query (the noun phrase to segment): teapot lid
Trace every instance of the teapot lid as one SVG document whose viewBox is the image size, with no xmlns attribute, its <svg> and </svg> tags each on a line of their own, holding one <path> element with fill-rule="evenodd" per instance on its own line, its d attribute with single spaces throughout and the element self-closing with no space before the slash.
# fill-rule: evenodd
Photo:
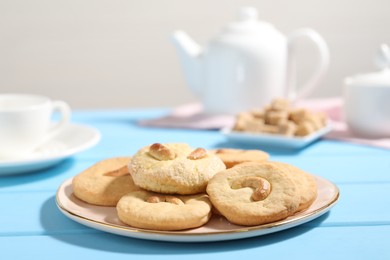
<svg viewBox="0 0 390 260">
<path fill-rule="evenodd" d="M 246 32 L 254 32 L 258 31 L 262 29 L 270 29 L 275 30 L 272 24 L 262 21 L 258 20 L 258 13 L 256 8 L 252 7 L 241 7 L 238 12 L 237 19 L 233 22 L 229 23 L 224 29 L 224 32 L 233 32 L 237 33 Z"/>
<path fill-rule="evenodd" d="M 352 77 L 346 79 L 347 84 L 359 85 L 376 86 L 380 85 L 381 86 L 390 86 L 390 49 L 388 45 L 382 43 L 379 50 L 375 60 L 376 60 L 377 65 L 381 70 L 376 72 L 364 74 L 359 74 Z"/>
</svg>

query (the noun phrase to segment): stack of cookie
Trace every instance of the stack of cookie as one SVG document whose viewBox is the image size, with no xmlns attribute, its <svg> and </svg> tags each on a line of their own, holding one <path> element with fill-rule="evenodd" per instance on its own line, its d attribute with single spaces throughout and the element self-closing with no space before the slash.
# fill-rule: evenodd
<svg viewBox="0 0 390 260">
<path fill-rule="evenodd" d="M 259 225 L 283 219 L 299 211 L 307 209 L 313 202 L 318 194 L 314 177 L 297 168 L 287 164 L 268 161 L 269 155 L 262 151 L 249 151 L 234 149 L 223 149 L 208 151 L 202 148 L 193 148 L 186 144 L 164 144 L 156 143 L 142 148 L 131 158 L 113 158 L 101 161 L 76 176 L 73 180 L 72 186 L 76 197 L 90 204 L 105 206 L 115 206 L 120 220 L 125 223 L 134 227 L 157 230 L 180 230 L 199 227 L 208 222 L 213 214 L 220 214 L 232 223 L 240 225 Z"/>
<path fill-rule="evenodd" d="M 307 109 L 299 108 L 293 108 L 288 100 L 284 99 L 274 99 L 271 103 L 261 110 L 245 111 L 237 115 L 234 127 L 233 129 L 236 131 L 258 133 L 277 134 L 287 136 L 306 136 L 311 134 L 326 126 L 327 118 L 324 113 L 314 112 Z"/>
<path fill-rule="evenodd" d="M 186 144 L 164 144 L 157 143 L 140 149 L 134 156 L 131 163 L 129 165 L 129 169 L 136 185 L 144 189 L 144 191 L 130 193 L 121 198 L 117 205 L 117 209 L 118 215 L 121 221 L 132 226 L 149 229 L 168 230 L 177 230 L 198 227 L 208 222 L 211 216 L 212 205 L 208 197 L 205 192 L 209 180 L 218 172 L 225 170 L 225 165 L 217 156 L 210 154 L 203 148 L 199 148 L 195 149 Z"/>
</svg>

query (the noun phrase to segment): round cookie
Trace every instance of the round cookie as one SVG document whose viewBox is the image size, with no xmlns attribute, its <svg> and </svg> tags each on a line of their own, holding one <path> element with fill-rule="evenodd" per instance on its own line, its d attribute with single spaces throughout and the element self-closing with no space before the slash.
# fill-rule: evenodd
<svg viewBox="0 0 390 260">
<path fill-rule="evenodd" d="M 211 216 L 211 210 L 212 206 L 206 194 L 190 195 L 183 195 L 177 196 L 158 194 L 153 192 L 143 191 L 135 191 L 123 196 L 119 201 L 116 208 L 118 213 L 119 219 L 123 222 L 131 226 L 141 228 L 157 230 L 180 230 L 193 228 L 201 226 L 208 222 Z"/>
<path fill-rule="evenodd" d="M 209 153 L 204 148 L 199 148 L 195 149 L 184 143 L 164 144 L 155 143 L 155 144 L 141 148 L 134 156 L 129 166 L 134 182 L 138 186 L 147 190 L 167 194 L 180 194 L 185 195 L 205 192 L 208 181 L 216 173 L 226 168 L 220 158 L 213 154 Z"/>
<path fill-rule="evenodd" d="M 251 162 L 247 163 L 243 163 L 227 170 L 218 173 L 210 180 L 207 188 L 207 192 L 212 203 L 222 215 L 226 217 L 230 222 L 240 225 L 258 225 L 277 221 L 285 218 L 293 214 L 297 210 L 300 200 L 298 189 L 296 185 L 287 173 L 274 165 L 266 163 L 256 163 Z"/>
<path fill-rule="evenodd" d="M 297 211 L 302 211 L 306 209 L 314 202 L 317 197 L 317 187 L 316 182 L 313 176 L 306 172 L 292 165 L 286 163 L 278 162 L 270 162 L 288 173 L 289 173 L 292 180 L 296 183 L 299 188 L 298 190 L 300 195 L 300 203 Z"/>
<path fill-rule="evenodd" d="M 263 151 L 259 150 L 245 150 L 239 149 L 225 148 L 221 148 L 223 149 L 219 149 L 212 151 L 225 163 L 226 167 L 226 168 L 230 168 L 238 164 L 246 162 L 263 162 L 268 160 L 269 156 L 269 154 Z"/>
<path fill-rule="evenodd" d="M 72 181 L 73 192 L 76 197 L 88 203 L 96 205 L 107 206 L 115 206 L 121 197 L 129 192 L 141 189 L 134 185 L 134 183 L 130 174 L 127 166 L 131 159 L 130 157 L 121 157 L 117 158 L 110 158 L 98 162 L 74 177 Z"/>
</svg>

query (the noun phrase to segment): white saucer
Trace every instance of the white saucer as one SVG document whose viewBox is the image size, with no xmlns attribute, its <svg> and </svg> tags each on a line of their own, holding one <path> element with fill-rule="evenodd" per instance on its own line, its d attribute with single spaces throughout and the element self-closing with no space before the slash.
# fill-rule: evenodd
<svg viewBox="0 0 390 260">
<path fill-rule="evenodd" d="M 76 124 L 70 124 L 54 137 L 30 154 L 22 158 L 9 159 L 5 160 L 0 160 L 0 175 L 7 175 L 25 173 L 40 170 L 52 166 L 77 153 L 85 150 L 97 144 L 100 139 L 100 134 L 98 130 L 88 126 Z"/>
<path fill-rule="evenodd" d="M 255 133 L 243 132 L 235 131 L 229 128 L 223 129 L 222 128 L 221 132 L 227 139 L 227 140 L 232 142 L 253 145 L 269 147 L 273 147 L 287 149 L 298 149 L 302 148 L 319 139 L 332 130 L 332 125 L 329 123 L 327 126 L 307 136 L 301 137 L 290 137 L 281 135 L 260 133 Z"/>
</svg>

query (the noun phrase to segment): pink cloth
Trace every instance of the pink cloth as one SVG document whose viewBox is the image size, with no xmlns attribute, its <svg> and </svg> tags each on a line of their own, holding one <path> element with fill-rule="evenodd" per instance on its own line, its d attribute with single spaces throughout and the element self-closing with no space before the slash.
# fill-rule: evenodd
<svg viewBox="0 0 390 260">
<path fill-rule="evenodd" d="M 199 129 L 219 129 L 232 126 L 234 123 L 235 117 L 230 115 L 214 115 L 204 114 L 202 111 L 202 105 L 198 103 L 191 103 L 176 108 L 168 115 L 161 118 L 140 121 L 139 124 L 142 126 L 159 127 L 176 128 Z"/>
<path fill-rule="evenodd" d="M 140 121 L 139 124 L 143 126 L 156 127 L 182 128 L 193 129 L 218 129 L 230 127 L 234 124 L 235 117 L 230 115 L 210 115 L 202 113 L 202 106 L 198 103 L 193 103 L 178 107 L 172 111 L 169 115 L 160 118 L 149 120 Z M 336 98 L 302 100 L 294 105 L 297 107 L 307 108 L 314 111 L 320 111 L 325 112 L 332 123 L 332 131 L 325 135 L 324 138 L 378 147 L 390 149 L 390 137 L 388 138 L 369 139 L 358 137 L 348 130 L 348 125 L 344 122 L 342 114 L 343 103 L 341 98 Z"/>
</svg>

